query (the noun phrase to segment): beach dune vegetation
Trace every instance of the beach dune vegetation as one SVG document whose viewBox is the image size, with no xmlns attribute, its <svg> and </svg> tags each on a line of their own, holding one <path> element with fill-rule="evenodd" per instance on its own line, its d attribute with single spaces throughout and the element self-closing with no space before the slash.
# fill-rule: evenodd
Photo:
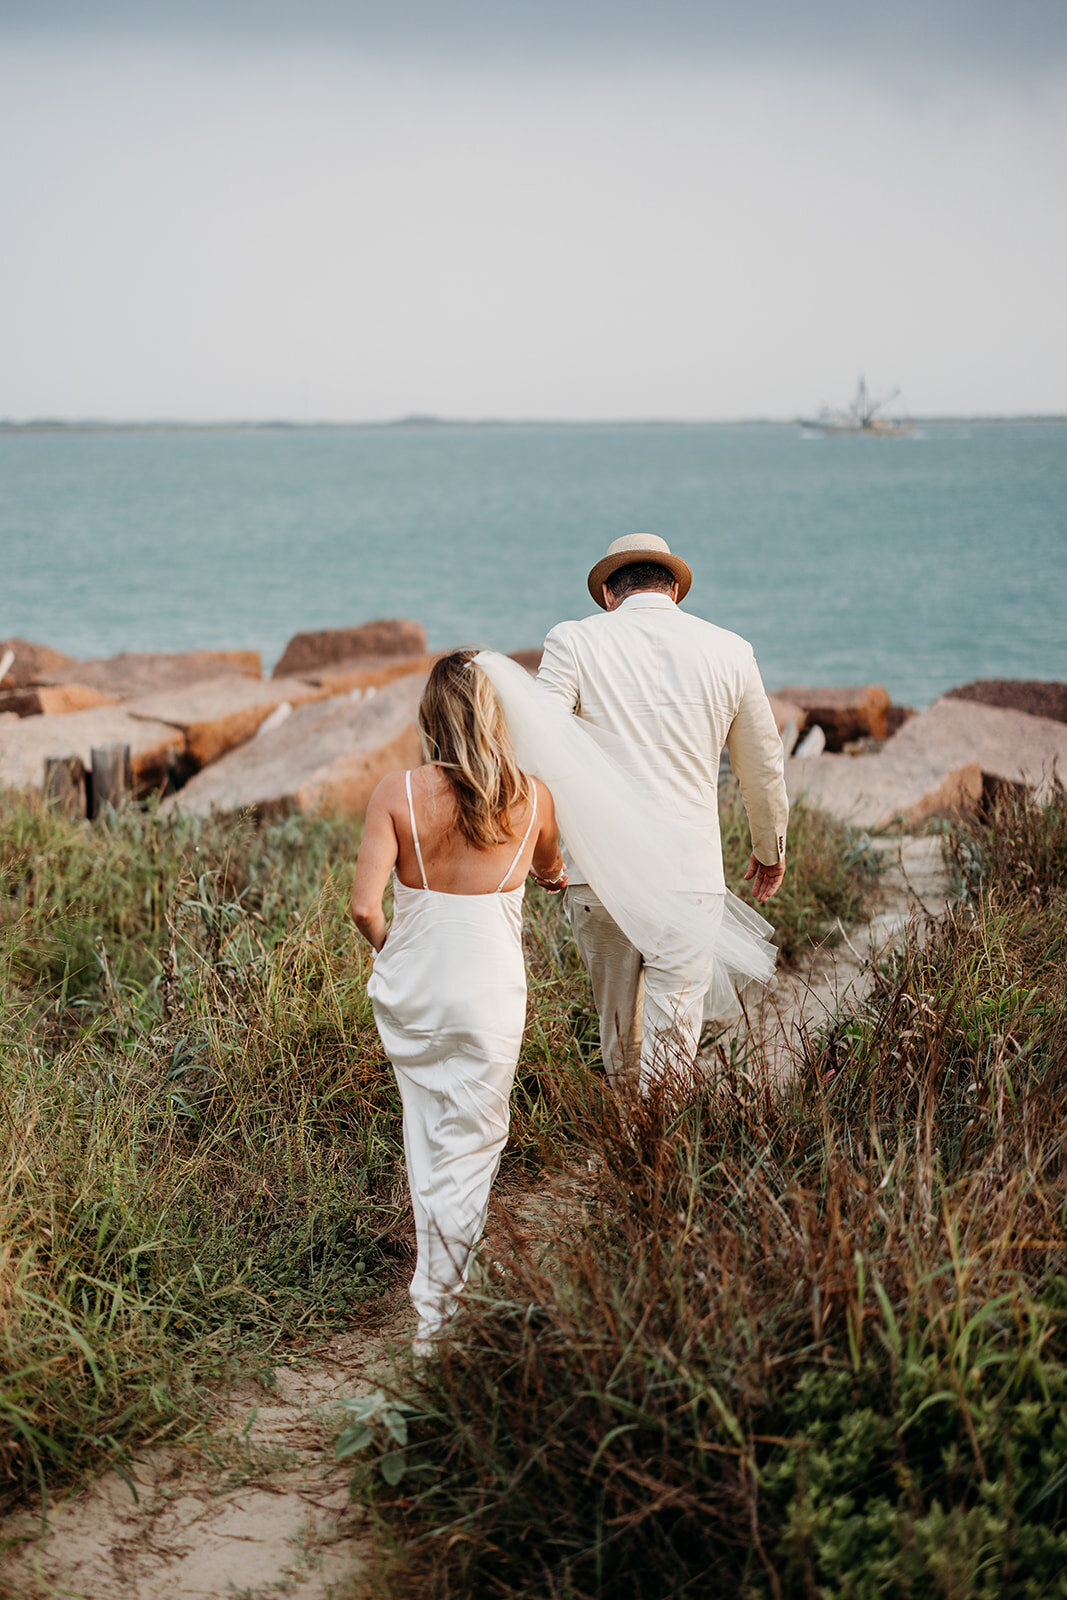
<svg viewBox="0 0 1067 1600">
<path fill-rule="evenodd" d="M 519 1234 L 469 1299 L 454 1338 L 404 1383 L 406 1445 L 386 1482 L 373 1426 L 354 1481 L 394 1543 L 390 1593 L 412 1600 L 490 1594 L 506 1600 L 663 1600 L 677 1596 L 951 1596 L 955 1600 L 1062 1594 L 1067 1552 L 1067 812 L 1061 788 L 1044 807 L 1011 795 L 951 838 L 963 898 L 923 939 L 916 936 L 882 965 L 866 998 L 806 1042 L 797 1080 L 785 1096 L 766 1093 L 744 1052 L 724 1060 L 719 1080 L 682 1102 L 668 1095 L 626 1112 L 588 1078 L 580 1114 L 590 1154 L 583 1200 L 549 1251 Z"/>
<path fill-rule="evenodd" d="M 0 1503 L 71 1482 L 146 1443 L 197 1427 L 237 1371 L 269 1366 L 329 1329 L 378 1318 L 410 1271 L 411 1237 L 397 1094 L 365 998 L 370 956 L 355 936 L 346 910 L 360 828 L 352 820 L 163 818 L 153 807 L 108 810 L 92 824 L 65 819 L 31 796 L 0 794 Z M 524 1182 L 586 1147 L 586 1115 L 599 1082 L 597 1032 L 586 979 L 559 904 L 531 890 L 525 922 L 531 996 L 504 1173 Z M 783 901 L 784 947 L 795 948 L 870 887 L 862 849 L 842 878 L 839 864 L 857 842 L 835 825 L 813 816 L 792 859 L 795 916 Z M 748 854 L 730 810 L 738 876 Z"/>
</svg>

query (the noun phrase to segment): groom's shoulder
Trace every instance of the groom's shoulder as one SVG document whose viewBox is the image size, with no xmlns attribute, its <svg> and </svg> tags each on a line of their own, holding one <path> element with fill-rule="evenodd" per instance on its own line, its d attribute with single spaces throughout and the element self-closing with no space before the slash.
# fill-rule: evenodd
<svg viewBox="0 0 1067 1600">
<path fill-rule="evenodd" d="M 750 658 L 753 653 L 751 644 L 741 636 L 694 614 L 677 607 L 651 613 L 657 620 L 656 627 L 661 629 L 665 635 L 684 636 L 692 646 L 705 652 L 723 657 Z M 560 622 L 553 627 L 545 638 L 546 649 L 550 644 L 576 651 L 587 645 L 594 645 L 601 638 L 608 640 L 618 637 L 620 622 L 625 630 L 628 622 L 640 617 L 646 627 L 650 612 L 631 613 L 628 619 L 625 614 L 598 611 L 583 618 Z"/>
<path fill-rule="evenodd" d="M 679 609 L 677 615 L 680 620 L 680 626 L 694 638 L 710 649 L 729 655 L 749 656 L 753 654 L 753 646 L 742 636 L 708 620 Z"/>
<path fill-rule="evenodd" d="M 586 639 L 595 638 L 604 626 L 609 614 L 605 612 L 598 612 L 583 618 L 563 621 L 554 625 L 546 636 L 546 646 L 552 641 L 564 644 L 576 644 Z"/>
</svg>

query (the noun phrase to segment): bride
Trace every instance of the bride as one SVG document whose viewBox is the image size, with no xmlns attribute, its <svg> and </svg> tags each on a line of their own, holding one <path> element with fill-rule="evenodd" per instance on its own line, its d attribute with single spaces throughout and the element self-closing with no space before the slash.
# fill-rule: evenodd
<svg viewBox="0 0 1067 1600">
<path fill-rule="evenodd" d="M 393 1066 L 402 1101 L 405 1157 L 416 1230 L 417 1262 L 410 1293 L 418 1318 L 415 1353 L 427 1354 L 453 1312 L 486 1220 L 489 1195 L 509 1130 L 510 1097 L 525 1021 L 526 981 L 521 942 L 522 904 L 527 873 L 552 893 L 566 886 L 552 795 L 544 782 L 520 769 L 496 692 L 470 650 L 440 658 L 431 671 L 417 717 L 427 763 L 415 771 L 390 773 L 376 788 L 369 805 L 352 895 L 353 920 L 376 952 L 368 993 L 385 1050 Z M 381 901 L 392 876 L 393 920 L 387 927 Z"/>
</svg>

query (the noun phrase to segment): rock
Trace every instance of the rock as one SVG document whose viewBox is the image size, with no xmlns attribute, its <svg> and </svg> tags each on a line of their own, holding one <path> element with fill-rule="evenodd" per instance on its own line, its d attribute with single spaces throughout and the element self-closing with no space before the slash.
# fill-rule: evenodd
<svg viewBox="0 0 1067 1600">
<path fill-rule="evenodd" d="M 976 761 L 990 777 L 1028 784 L 1035 792 L 1044 793 L 1053 763 L 1067 764 L 1067 731 L 1061 723 L 1042 717 L 942 697 L 927 711 L 909 720 L 880 753 L 901 758 L 936 759 L 951 767 Z"/>
<path fill-rule="evenodd" d="M 877 684 L 857 687 L 835 688 L 788 687 L 776 691 L 771 698 L 791 702 L 805 713 L 808 725 L 818 724 L 826 734 L 827 750 L 837 753 L 848 742 L 864 736 L 884 739 L 888 737 L 888 717 L 890 698 L 885 688 Z"/>
<path fill-rule="evenodd" d="M 135 789 L 140 795 L 165 785 L 184 756 L 184 738 L 178 730 L 163 723 L 131 717 L 123 707 L 111 706 L 70 713 L 59 717 L 44 715 L 24 718 L 0 726 L 0 788 L 42 788 L 45 762 L 47 758 L 76 756 L 90 769 L 92 747 L 113 744 L 130 745 Z"/>
<path fill-rule="evenodd" d="M 530 674 L 535 677 L 540 666 L 543 653 L 543 649 L 531 649 L 510 652 L 510 659 L 516 662 Z"/>
<path fill-rule="evenodd" d="M 1067 774 L 1067 729 L 1057 721 L 945 697 L 907 722 L 895 736 L 872 755 L 827 755 L 810 764 L 793 758 L 785 764 L 791 796 L 802 793 L 837 816 L 864 828 L 886 827 L 896 820 L 916 829 L 932 816 L 964 811 L 978 805 L 991 786 L 1024 783 L 1040 795 L 1045 794 L 1054 764 Z"/>
<path fill-rule="evenodd" d="M 432 664 L 434 657 L 424 653 L 413 655 L 374 655 L 299 674 L 302 680 L 320 688 L 328 695 L 337 695 L 355 690 L 381 687 L 397 678 L 413 673 L 427 674 Z"/>
<path fill-rule="evenodd" d="M 886 717 L 886 737 L 890 738 L 899 731 L 906 721 L 918 714 L 915 708 L 894 704 L 890 704 Z"/>
<path fill-rule="evenodd" d="M 262 670 L 259 652 L 240 650 L 199 650 L 186 652 L 124 653 L 112 658 L 74 662 L 35 681 L 51 684 L 81 683 L 96 688 L 119 699 L 127 699 L 152 693 L 159 690 L 176 690 L 226 674 L 261 679 Z"/>
<path fill-rule="evenodd" d="M 306 704 L 294 710 L 283 723 L 208 766 L 163 806 L 196 815 L 251 809 L 262 815 L 283 815 L 293 811 L 362 814 L 377 782 L 388 770 L 419 765 L 422 759 L 414 719 L 425 683 L 425 675 L 407 674 L 378 690 Z"/>
<path fill-rule="evenodd" d="M 0 640 L 0 659 L 10 650 L 14 658 L 13 663 L 0 678 L 0 688 L 7 689 L 27 688 L 41 682 L 54 681 L 49 675 L 63 670 L 75 664 L 72 658 L 45 645 L 19 638 Z"/>
<path fill-rule="evenodd" d="M 72 683 L 55 686 L 39 686 L 0 692 L 0 711 L 10 711 L 21 717 L 39 715 L 65 715 L 77 711 L 118 703 L 118 697 L 84 684 Z"/>
<path fill-rule="evenodd" d="M 300 633 L 290 639 L 274 669 L 272 676 L 303 676 L 325 667 L 354 662 L 363 657 L 400 656 L 418 656 L 427 653 L 426 629 L 417 622 L 401 619 L 380 619 L 355 627 Z"/>
<path fill-rule="evenodd" d="M 125 702 L 124 709 L 134 718 L 169 724 L 183 735 L 187 767 L 197 771 L 253 737 L 266 719 L 284 702 L 294 707 L 326 698 L 328 691 L 302 679 L 278 679 L 264 680 L 233 675 L 217 677 L 177 690 L 162 691 Z"/>
<path fill-rule="evenodd" d="M 1067 684 L 1053 681 L 1013 680 L 977 680 L 947 691 L 946 698 L 964 700 L 998 708 L 1023 712 L 1067 724 Z"/>
<path fill-rule="evenodd" d="M 291 716 L 294 709 L 290 701 L 286 700 L 280 703 L 267 717 L 260 725 L 255 736 L 257 738 L 261 737 L 278 727 Z"/>
<path fill-rule="evenodd" d="M 805 729 L 807 718 L 806 712 L 800 705 L 777 694 L 772 694 L 768 697 L 779 733 L 784 735 L 785 731 L 791 726 L 795 729 L 794 737 Z"/>
</svg>

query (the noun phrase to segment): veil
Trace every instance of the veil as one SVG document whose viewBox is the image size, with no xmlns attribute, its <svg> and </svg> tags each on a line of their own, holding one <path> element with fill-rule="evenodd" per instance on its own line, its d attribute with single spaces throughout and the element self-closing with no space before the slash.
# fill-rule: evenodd
<svg viewBox="0 0 1067 1600">
<path fill-rule="evenodd" d="M 773 985 L 776 953 L 770 939 L 774 929 L 764 918 L 725 889 L 719 841 L 680 818 L 666 813 L 650 799 L 647 780 L 649 762 L 663 759 L 642 749 L 637 760 L 629 743 L 575 717 L 533 681 L 521 666 L 497 652 L 481 651 L 473 662 L 491 681 L 511 734 L 519 766 L 544 782 L 552 793 L 561 834 L 576 868 L 649 967 L 677 975 L 680 987 L 705 996 L 704 1018 L 728 1021 L 738 1014 L 737 994 L 752 982 Z M 709 850 L 715 857 L 712 888 L 695 888 L 709 883 Z"/>
</svg>

